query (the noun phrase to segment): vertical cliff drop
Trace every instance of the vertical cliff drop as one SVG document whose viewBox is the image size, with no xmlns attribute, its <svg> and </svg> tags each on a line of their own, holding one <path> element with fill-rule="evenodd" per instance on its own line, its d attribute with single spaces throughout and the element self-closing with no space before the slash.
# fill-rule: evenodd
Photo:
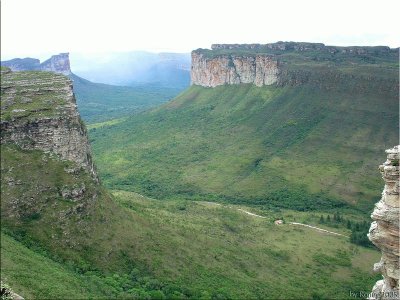
<svg viewBox="0 0 400 300">
<path fill-rule="evenodd" d="M 400 267 L 399 260 L 400 256 L 399 249 L 399 220 L 400 212 L 399 189 L 399 146 L 395 146 L 394 148 L 386 150 L 387 155 L 387 159 L 385 163 L 380 165 L 379 169 L 385 182 L 385 186 L 383 191 L 381 200 L 376 205 L 371 217 L 374 221 L 371 225 L 368 236 L 371 241 L 375 245 L 381 250 L 382 254 L 380 262 L 374 265 L 374 270 L 381 273 L 384 279 L 377 281 L 373 288 L 369 299 L 385 300 L 383 299 L 399 299 L 399 291 Z"/>
<path fill-rule="evenodd" d="M 89 172 L 97 182 L 98 178 L 92 159 L 91 151 L 87 135 L 86 128 L 80 118 L 76 103 L 71 80 L 65 76 L 48 72 L 13 72 L 6 69 L 2 70 L 1 91 L 2 98 L 1 105 L 1 143 L 13 142 L 23 149 L 37 149 L 49 153 L 53 152 L 62 159 L 72 161 Z"/>
<path fill-rule="evenodd" d="M 271 85 L 277 82 L 280 71 L 279 67 L 279 63 L 273 55 L 266 55 L 262 54 L 253 56 L 231 55 L 223 55 L 215 57 L 208 57 L 193 50 L 192 55 L 192 63 L 191 80 L 192 84 L 209 87 L 214 87 L 226 84 L 232 84 L 251 83 L 257 86 Z"/>
</svg>

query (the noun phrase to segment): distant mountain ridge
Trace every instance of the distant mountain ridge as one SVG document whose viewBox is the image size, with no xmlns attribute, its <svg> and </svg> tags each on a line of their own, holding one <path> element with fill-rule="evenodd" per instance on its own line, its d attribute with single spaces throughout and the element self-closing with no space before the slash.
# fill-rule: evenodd
<svg viewBox="0 0 400 300">
<path fill-rule="evenodd" d="M 93 82 L 116 85 L 129 86 L 133 86 L 139 83 L 149 83 L 174 87 L 187 88 L 190 84 L 190 66 L 191 62 L 190 53 L 155 53 L 140 51 L 132 51 L 130 52 L 102 53 L 100 54 L 85 54 L 75 53 L 71 55 L 71 60 L 73 67 L 74 73 Z"/>
<path fill-rule="evenodd" d="M 68 76 L 74 83 L 73 88 L 77 101 L 80 113 L 83 119 L 88 123 L 108 120 L 114 118 L 119 118 L 142 111 L 165 102 L 179 94 L 189 83 L 189 77 L 188 73 L 190 68 L 183 62 L 179 60 L 181 54 L 160 54 L 165 64 L 157 65 L 153 65 L 151 70 L 147 72 L 141 83 L 133 83 L 132 81 L 130 86 L 118 86 L 107 84 L 93 82 L 79 76 L 72 72 L 70 66 L 69 53 L 62 53 L 58 55 L 54 55 L 49 59 L 40 64 L 40 59 L 30 58 L 17 58 L 10 60 L 1 62 L 1 65 L 9 68 L 14 71 L 50 71 Z M 109 73 L 105 68 L 100 75 Z"/>
<path fill-rule="evenodd" d="M 126 86 L 134 86 L 140 83 L 148 83 L 162 85 L 172 87 L 187 88 L 190 84 L 190 72 L 191 60 L 190 53 L 155 53 L 140 51 L 131 51 L 133 52 L 110 53 L 106 53 L 87 55 L 77 53 L 71 54 L 71 60 L 73 67 L 74 73 L 93 82 L 115 85 Z"/>
<path fill-rule="evenodd" d="M 191 58 L 189 53 L 156 53 L 133 51 L 135 52 L 117 53 L 110 53 L 87 55 L 73 53 L 70 58 L 69 53 L 60 53 L 41 63 L 39 59 L 33 58 L 17 58 L 5 61 L 1 61 L 1 65 L 9 68 L 13 71 L 39 70 L 46 71 L 51 71 L 67 75 L 72 74 L 71 65 L 75 74 L 92 82 L 112 85 L 127 86 L 136 86 L 139 84 L 155 84 L 168 87 L 177 88 L 187 88 L 190 84 L 190 74 Z"/>
<path fill-rule="evenodd" d="M 5 61 L 1 61 L 1 65 L 9 68 L 13 71 L 25 71 L 29 70 L 44 71 L 50 71 L 66 75 L 70 75 L 72 73 L 70 67 L 69 53 L 61 53 L 57 55 L 54 55 L 50 58 L 42 63 L 41 64 L 39 59 L 31 58 L 16 58 L 11 60 Z"/>
</svg>

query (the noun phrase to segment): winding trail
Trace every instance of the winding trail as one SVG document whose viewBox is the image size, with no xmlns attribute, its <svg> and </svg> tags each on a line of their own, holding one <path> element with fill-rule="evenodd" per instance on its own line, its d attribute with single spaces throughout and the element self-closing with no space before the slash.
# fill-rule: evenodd
<svg viewBox="0 0 400 300">
<path fill-rule="evenodd" d="M 349 236 L 334 232 L 330 231 L 317 227 L 301 223 L 293 222 L 288 222 L 289 224 L 294 225 L 298 225 L 307 227 L 323 232 L 329 233 L 335 235 L 341 236 L 349 238 Z"/>
<path fill-rule="evenodd" d="M 288 224 L 293 225 L 302 226 L 310 228 L 318 231 L 335 235 L 344 237 L 349 238 L 349 236 L 331 231 L 325 229 L 310 225 L 296 222 L 288 222 Z M 236 209 L 246 214 L 254 217 L 263 218 L 267 218 L 267 217 L 255 214 L 256 213 L 252 213 L 241 208 L 235 208 L 231 206 L 225 206 L 219 203 L 204 201 L 204 203 L 210 204 L 218 206 L 228 207 L 229 208 Z"/>
<path fill-rule="evenodd" d="M 236 209 L 240 211 L 241 211 L 251 216 L 262 218 L 267 218 L 267 217 L 255 214 L 247 211 L 240 208 Z"/>
</svg>

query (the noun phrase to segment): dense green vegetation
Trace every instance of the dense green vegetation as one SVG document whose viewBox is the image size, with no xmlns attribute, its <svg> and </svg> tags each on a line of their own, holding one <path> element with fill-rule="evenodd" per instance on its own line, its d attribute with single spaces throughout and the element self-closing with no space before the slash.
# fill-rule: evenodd
<svg viewBox="0 0 400 300">
<path fill-rule="evenodd" d="M 12 144 L 1 144 L 1 280 L 26 298 L 59 298 L 217 299 L 284 298 L 298 299 L 349 298 L 349 291 L 369 291 L 379 276 L 372 274 L 372 265 L 379 260 L 380 253 L 366 242 L 367 218 L 382 189 L 382 183 L 376 166 L 386 158 L 383 150 L 398 142 L 398 90 L 391 66 L 379 68 L 367 64 L 354 69 L 341 62 L 332 72 L 325 60 L 317 70 L 305 60 L 304 70 L 297 56 L 297 65 L 287 70 L 303 83 L 263 87 L 249 85 L 221 86 L 213 89 L 193 86 L 172 101 L 144 113 L 129 116 L 160 102 L 158 91 L 150 97 L 144 87 L 141 100 L 131 102 L 130 94 L 139 92 L 126 89 L 94 84 L 76 77 L 74 82 L 80 110 L 86 117 L 101 179 L 109 190 L 96 183 L 88 173 L 71 162 L 58 160 L 55 155 L 37 150 L 24 150 Z M 64 195 L 63 191 L 85 186 L 84 193 L 76 199 Z M 339 236 L 291 223 L 291 221 L 314 225 L 343 235 Z M 22 104 L 46 105 L 46 100 L 39 97 Z M 9 119 L 22 112 L 11 107 Z M 273 224 L 278 218 L 284 221 L 282 225 Z M 20 105 L 19 100 L 6 105 Z M 112 109 L 117 102 L 122 106 Z"/>
<path fill-rule="evenodd" d="M 71 76 L 79 110 L 82 117 L 87 123 L 101 122 L 137 113 L 166 102 L 174 97 L 182 91 L 183 87 L 170 87 L 154 84 L 137 84 L 134 86 L 116 86 L 91 82 L 73 74 Z"/>
<path fill-rule="evenodd" d="M 390 49 L 386 47 L 379 46 L 365 47 L 348 47 L 326 46 L 308 43 L 286 42 L 281 43 L 283 48 L 279 49 L 276 47 L 273 49 L 265 45 L 260 45 L 251 49 L 247 47 L 239 47 L 232 49 L 216 49 L 212 50 L 206 49 L 197 49 L 196 52 L 206 57 L 211 58 L 222 56 L 242 56 L 253 57 L 261 54 L 274 55 L 282 62 L 289 62 L 291 65 L 300 63 L 317 66 L 325 62 L 330 62 L 331 67 L 338 64 L 343 65 L 352 65 L 353 70 L 358 68 L 361 64 L 374 65 L 381 68 L 383 63 L 386 67 L 390 66 L 395 68 L 398 64 L 398 49 Z M 303 47 L 303 50 L 296 50 L 295 47 Z M 358 65 L 354 67 L 355 62 Z"/>
<path fill-rule="evenodd" d="M 351 231 L 350 240 L 352 243 L 366 247 L 374 248 L 374 246 L 368 238 L 367 234 L 368 234 L 370 226 L 370 222 L 365 221 L 355 221 L 353 217 L 349 218 L 346 218 L 341 215 L 340 212 L 336 212 L 332 216 L 328 214 L 324 218 L 324 214 L 320 216 L 319 223 L 331 227 L 336 228 L 345 227 Z"/>
<path fill-rule="evenodd" d="M 374 246 L 368 238 L 367 234 L 368 234 L 370 226 L 370 224 L 364 221 L 364 222 L 357 223 L 353 223 L 349 222 L 348 226 L 350 227 L 352 232 L 351 233 L 350 240 L 352 243 L 366 247 L 374 247 Z"/>
<path fill-rule="evenodd" d="M 267 218 L 263 219 L 247 215 L 237 209 L 247 207 L 219 206 L 212 203 L 177 200 L 165 201 L 150 199 L 134 193 L 114 191 L 114 200 L 117 206 L 113 207 L 114 216 L 110 215 L 110 207 L 101 209 L 111 219 L 101 227 L 104 236 L 93 237 L 107 240 L 107 244 L 95 242 L 97 253 L 89 268 L 81 262 L 74 260 L 64 261 L 53 255 L 61 249 L 54 249 L 52 253 L 44 251 L 40 243 L 29 242 L 18 237 L 11 238 L 8 233 L 2 235 L 2 280 L 10 284 L 16 292 L 26 297 L 62 299 L 74 297 L 89 298 L 130 298 L 151 299 L 178 298 L 185 299 L 268 298 L 309 298 L 316 297 L 341 299 L 347 297 L 349 290 L 368 290 L 378 276 L 372 274 L 371 265 L 379 259 L 379 252 L 350 244 L 347 238 L 327 235 L 316 231 L 287 224 L 279 226 L 272 224 L 276 218 L 301 221 L 316 221 L 319 216 L 293 211 L 263 211 Z M 99 263 L 105 256 L 101 252 L 106 245 L 118 245 L 119 250 L 127 252 L 118 258 L 128 264 L 124 268 L 113 266 L 115 260 L 106 263 L 112 272 L 104 270 L 104 263 Z M 110 241 L 107 237 L 109 225 L 116 234 Z M 89 246 L 79 251 L 92 252 Z M 35 269 L 35 277 L 29 275 Z M 129 247 L 123 244 L 127 239 Z"/>
<path fill-rule="evenodd" d="M 379 252 L 350 244 L 347 238 L 322 234 L 316 231 L 287 224 L 276 226 L 272 221 L 279 219 L 316 224 L 320 214 L 277 209 L 252 211 L 267 217 L 261 218 L 248 215 L 237 209 L 252 210 L 245 206 L 220 206 L 213 203 L 181 200 L 160 201 L 125 191 L 113 191 L 113 197 L 92 182 L 86 171 L 66 172 L 74 167 L 70 162 L 60 161 L 40 151 L 22 150 L 13 145 L 2 145 L 1 153 L 2 245 L 1 276 L 16 292 L 28 298 L 125 298 L 156 299 L 171 298 L 214 299 L 237 298 L 309 298 L 313 297 L 332 298 L 342 298 L 347 296 L 349 290 L 368 290 L 378 277 L 371 272 L 371 265 L 379 259 Z M 86 187 L 85 197 L 76 202 L 63 198 L 60 191 L 67 187 L 79 185 L 83 182 Z M 337 232 L 349 234 L 346 228 L 337 228 Z M 93 200 L 94 192 L 98 196 Z"/>
<path fill-rule="evenodd" d="M 173 101 L 149 112 L 89 132 L 95 155 L 95 160 L 104 184 L 109 188 L 136 191 L 160 199 L 168 198 L 203 199 L 255 205 L 266 208 L 277 207 L 303 210 L 356 208 L 366 216 L 379 197 L 383 182 L 375 168 L 386 158 L 383 150 L 397 143 L 398 129 L 397 88 L 387 86 L 388 82 L 356 77 L 345 83 L 337 76 L 339 82 L 329 81 L 324 85 L 304 84 L 300 86 L 278 86 L 258 87 L 250 85 L 222 86 L 210 89 L 197 86 L 192 86 Z"/>
</svg>

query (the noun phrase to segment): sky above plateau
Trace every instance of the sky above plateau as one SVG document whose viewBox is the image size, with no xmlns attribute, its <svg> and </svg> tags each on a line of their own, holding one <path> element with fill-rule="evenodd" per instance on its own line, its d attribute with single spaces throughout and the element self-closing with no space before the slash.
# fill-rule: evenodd
<svg viewBox="0 0 400 300">
<path fill-rule="evenodd" d="M 229 0 L 125 0 L 96 1 L 84 0 L 1 0 L 1 50 L 2 60 L 18 57 L 30 56 L 45 59 L 50 55 L 62 52 L 87 53 L 116 52 L 138 50 L 157 52 L 187 52 L 199 48 L 209 48 L 212 43 L 267 43 L 279 41 L 293 41 L 320 42 L 330 45 L 348 46 L 353 45 L 386 45 L 392 47 L 399 47 L 398 11 L 400 11 L 400 1 L 396 0 L 363 1 L 351 0 L 320 1 L 314 0 L 247 0 L 243 1 Z"/>
</svg>

